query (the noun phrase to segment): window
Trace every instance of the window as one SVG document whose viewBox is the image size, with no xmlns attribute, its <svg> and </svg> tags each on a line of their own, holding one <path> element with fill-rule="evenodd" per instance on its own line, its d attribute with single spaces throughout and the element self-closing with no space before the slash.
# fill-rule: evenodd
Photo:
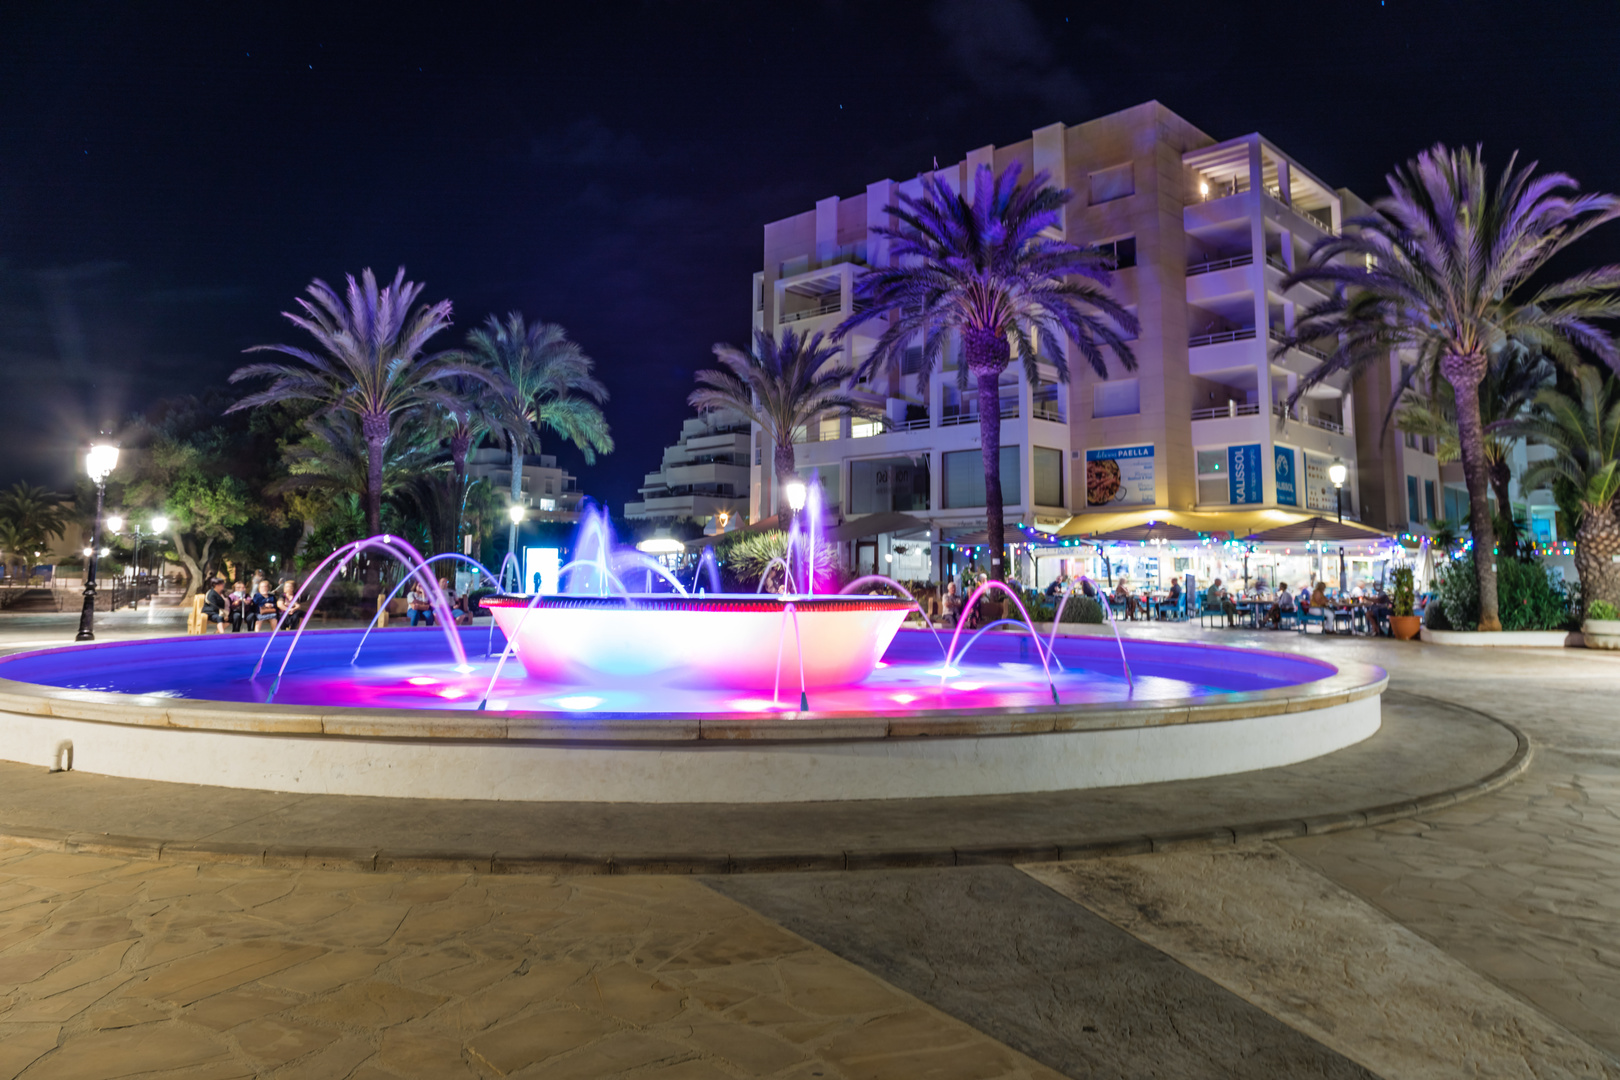
<svg viewBox="0 0 1620 1080">
<path fill-rule="evenodd" d="M 1139 380 L 1133 378 L 1102 381 L 1095 384 L 1093 418 L 1100 418 L 1138 414 L 1140 410 Z"/>
<path fill-rule="evenodd" d="M 1098 205 L 1134 194 L 1134 177 L 1132 163 L 1127 163 L 1115 167 L 1091 173 L 1089 179 L 1090 205 Z"/>
<path fill-rule="evenodd" d="M 854 419 L 851 423 L 851 438 L 862 438 L 874 436 L 882 433 L 884 429 L 882 421 L 867 419 Z"/>
<path fill-rule="evenodd" d="M 1421 439 L 1421 449 L 1423 453 L 1432 455 L 1435 451 L 1434 446 L 1434 441 L 1432 437 L 1428 435 L 1424 435 Z"/>
<path fill-rule="evenodd" d="M 1034 504 L 1042 506 L 1061 507 L 1065 505 L 1062 480 L 1062 456 L 1059 450 L 1035 447 L 1032 454 L 1032 483 Z"/>
<path fill-rule="evenodd" d="M 1404 446 L 1408 449 L 1416 450 L 1418 446 L 1417 437 L 1413 432 L 1404 432 L 1403 435 Z"/>
<path fill-rule="evenodd" d="M 1113 259 L 1115 269 L 1123 270 L 1137 266 L 1136 251 L 1136 241 L 1134 236 L 1123 238 L 1094 245 L 1095 250 Z"/>
<path fill-rule="evenodd" d="M 1466 490 L 1452 487 L 1445 487 L 1442 493 L 1446 521 L 1462 523 L 1468 520 L 1470 511 L 1468 497 Z"/>
<path fill-rule="evenodd" d="M 924 458 L 898 457 L 850 461 L 850 514 L 861 514 L 896 511 L 930 510 L 930 479 L 928 459 Z"/>
<path fill-rule="evenodd" d="M 1424 480 L 1424 504 L 1426 520 L 1433 521 L 1437 519 L 1436 481 L 1432 480 Z"/>
<path fill-rule="evenodd" d="M 1413 523 L 1419 523 L 1423 520 L 1420 514 L 1419 497 L 1419 488 L 1417 478 L 1409 475 L 1406 479 L 1407 487 L 1408 509 L 1409 521 Z"/>
<path fill-rule="evenodd" d="M 985 480 L 982 452 L 976 449 L 943 453 L 943 500 L 945 509 L 985 507 Z M 1003 445 L 1000 449 L 999 464 L 1004 505 L 1021 504 L 1019 447 Z"/>
<path fill-rule="evenodd" d="M 841 417 L 837 414 L 822 416 L 818 426 L 818 441 L 833 441 L 841 438 Z"/>
<path fill-rule="evenodd" d="M 1228 478 L 1228 453 L 1225 448 L 1196 451 L 1198 498 L 1199 504 L 1227 504 L 1230 498 L 1230 488 Z"/>
<path fill-rule="evenodd" d="M 916 375 L 921 369 L 923 348 L 919 345 L 906 348 L 902 356 L 901 365 L 901 375 Z"/>
</svg>

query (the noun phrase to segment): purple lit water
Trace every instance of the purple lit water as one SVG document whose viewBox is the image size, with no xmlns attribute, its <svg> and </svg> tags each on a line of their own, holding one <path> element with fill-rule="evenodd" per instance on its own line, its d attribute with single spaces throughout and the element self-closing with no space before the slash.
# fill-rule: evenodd
<svg viewBox="0 0 1620 1080">
<path fill-rule="evenodd" d="M 69 647 L 0 658 L 0 679 L 78 690 L 227 702 L 265 702 L 275 684 L 274 704 L 313 707 L 475 710 L 505 644 L 498 631 L 488 657 L 489 630 L 481 626 L 460 631 L 470 671 L 460 672 L 442 633 L 390 628 L 373 632 L 356 666 L 350 666 L 361 630 L 308 631 L 278 685 L 269 675 L 248 679 L 266 636 L 259 634 L 213 635 Z M 860 684 L 812 691 L 809 704 L 813 713 L 868 715 L 917 711 L 1050 707 L 1051 697 L 1038 643 L 1019 633 L 986 633 L 947 671 L 938 639 L 926 631 L 901 630 L 873 675 Z M 1303 684 L 1335 674 L 1334 666 L 1298 656 L 1224 647 L 1136 640 L 1126 642 L 1134 687 L 1127 685 L 1114 637 L 1069 637 L 1057 639 L 1052 676 L 1062 705 L 1191 699 Z M 600 714 L 763 714 L 797 709 L 797 685 L 786 679 L 780 703 L 768 693 L 623 685 L 557 685 L 530 680 L 515 659 L 509 662 L 487 704 L 490 710 Z M 280 664 L 286 648 L 279 637 L 266 662 L 267 673 Z"/>
</svg>

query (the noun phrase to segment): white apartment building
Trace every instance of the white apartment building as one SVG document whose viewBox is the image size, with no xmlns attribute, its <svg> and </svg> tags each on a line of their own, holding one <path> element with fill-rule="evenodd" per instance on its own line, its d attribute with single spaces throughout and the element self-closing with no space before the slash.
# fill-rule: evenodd
<svg viewBox="0 0 1620 1080">
<path fill-rule="evenodd" d="M 750 425 L 739 416 L 727 413 L 713 413 L 685 420 L 677 443 L 665 448 L 659 470 L 645 475 L 640 501 L 625 504 L 626 519 L 670 519 L 710 522 L 723 514 L 734 524 L 743 524 L 748 507 Z"/>
<path fill-rule="evenodd" d="M 577 522 L 579 518 L 579 505 L 584 495 L 577 489 L 576 478 L 558 466 L 556 457 L 552 455 L 530 455 L 523 458 L 520 486 L 525 506 L 529 507 L 528 520 L 538 522 Z M 512 478 L 512 458 L 509 451 L 496 447 L 476 449 L 469 454 L 467 466 L 469 481 L 487 481 L 500 495 L 510 494 Z"/>
<path fill-rule="evenodd" d="M 1407 526 L 1404 476 L 1436 483 L 1437 508 L 1444 504 L 1436 461 L 1382 430 L 1389 378 L 1331 379 L 1310 391 L 1284 423 L 1283 406 L 1301 378 L 1322 362 L 1326 353 L 1308 344 L 1273 355 L 1303 309 L 1322 295 L 1305 285 L 1283 290 L 1282 281 L 1315 243 L 1366 206 L 1348 191 L 1336 190 L 1259 133 L 1219 142 L 1156 102 L 1076 125 L 1050 124 L 1011 146 L 985 146 L 933 174 L 959 191 L 983 164 L 998 172 L 1014 161 L 1075 192 L 1061 223 L 1065 239 L 1106 249 L 1119 260 L 1114 291 L 1140 320 L 1135 372 L 1110 360 L 1110 378 L 1100 380 L 1076 353 L 1068 356 L 1069 384 L 1044 362 L 1039 385 L 1031 386 L 1016 362 L 1003 378 L 1001 409 L 1002 470 L 1007 522 L 1088 533 L 1135 524 L 1172 511 L 1194 514 L 1239 533 L 1338 508 L 1327 468 L 1337 459 L 1349 466 L 1343 514 L 1383 528 Z M 887 412 L 888 427 L 829 415 L 803 434 L 796 457 L 801 474 L 819 476 L 828 504 L 848 519 L 900 510 L 924 522 L 931 536 L 947 537 L 984 529 L 984 495 L 975 396 L 959 394 L 954 361 L 919 389 L 911 372 L 878 374 L 855 388 Z M 900 195 L 920 193 L 921 180 L 879 180 L 851 197 L 821 199 L 814 208 L 764 226 L 764 265 L 753 281 L 753 326 L 772 331 L 829 332 L 852 312 L 853 282 L 863 268 L 886 263 L 886 244 L 870 232 Z M 753 519 L 775 512 L 769 448 L 755 430 L 748 507 Z M 859 362 L 881 329 L 872 323 L 847 339 L 848 363 Z"/>
</svg>

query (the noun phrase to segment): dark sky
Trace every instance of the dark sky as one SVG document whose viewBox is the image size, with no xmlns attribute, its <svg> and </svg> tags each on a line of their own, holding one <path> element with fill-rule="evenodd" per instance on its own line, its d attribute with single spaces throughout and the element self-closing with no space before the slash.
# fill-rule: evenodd
<svg viewBox="0 0 1620 1080">
<path fill-rule="evenodd" d="M 19 477 L 64 486 L 78 442 L 152 400 L 222 381 L 250 344 L 297 338 L 277 315 L 312 278 L 404 265 L 430 298 L 454 301 L 456 339 L 491 312 L 513 310 L 564 324 L 598 362 L 620 450 L 581 476 L 582 488 L 619 508 L 677 433 L 692 376 L 714 341 L 746 338 L 750 274 L 760 265 L 761 224 L 885 177 L 902 179 L 986 143 L 1007 144 L 1056 119 L 1071 123 L 1156 98 L 1219 140 L 1259 130 L 1328 182 L 1375 195 L 1390 164 L 1435 141 L 1483 142 L 1493 163 L 1517 149 L 1600 190 L 1620 190 L 1620 5 L 1421 2 L 1237 3 L 839 2 L 358 5 L 103 4 L 8 4 L 0 18 L 0 485 Z M 1589 261 L 1620 260 L 1620 224 L 1583 249 Z"/>
</svg>

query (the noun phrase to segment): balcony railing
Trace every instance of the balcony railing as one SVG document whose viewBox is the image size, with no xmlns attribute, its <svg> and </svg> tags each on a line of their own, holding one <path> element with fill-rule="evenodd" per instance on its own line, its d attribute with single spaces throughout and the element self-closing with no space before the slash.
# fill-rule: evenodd
<svg viewBox="0 0 1620 1080">
<path fill-rule="evenodd" d="M 1246 340 L 1253 340 L 1256 336 L 1256 331 L 1252 328 L 1241 329 L 1193 336 L 1189 338 L 1189 347 L 1193 348 L 1210 345 Z"/>
<path fill-rule="evenodd" d="M 979 419 L 977 407 L 963 408 L 947 406 L 940 426 L 950 426 L 977 423 Z M 1019 414 L 1017 399 L 1001 399 L 999 413 L 1001 419 L 1017 418 Z"/>
<path fill-rule="evenodd" d="M 1191 419 L 1195 421 L 1201 420 L 1222 419 L 1260 415 L 1259 404 L 1230 402 L 1228 405 L 1195 409 L 1191 413 Z"/>
<path fill-rule="evenodd" d="M 1287 411 L 1283 405 L 1275 405 L 1273 409 L 1274 414 L 1289 420 L 1340 435 L 1344 434 L 1344 428 L 1342 423 L 1315 416 L 1297 407 L 1291 412 Z"/>
<path fill-rule="evenodd" d="M 1250 265 L 1253 261 L 1251 252 L 1227 258 L 1189 265 L 1185 273 L 1189 277 L 1230 268 Z"/>
<path fill-rule="evenodd" d="M 1321 360 L 1325 361 L 1330 358 L 1329 354 L 1320 349 L 1297 341 L 1291 347 Z M 1288 340 L 1288 334 L 1273 328 L 1269 330 L 1269 338 L 1280 343 Z"/>
<path fill-rule="evenodd" d="M 839 312 L 842 307 L 841 300 L 836 299 L 822 303 L 814 308 L 792 312 L 785 312 L 780 315 L 780 323 L 785 324 Z"/>
</svg>

